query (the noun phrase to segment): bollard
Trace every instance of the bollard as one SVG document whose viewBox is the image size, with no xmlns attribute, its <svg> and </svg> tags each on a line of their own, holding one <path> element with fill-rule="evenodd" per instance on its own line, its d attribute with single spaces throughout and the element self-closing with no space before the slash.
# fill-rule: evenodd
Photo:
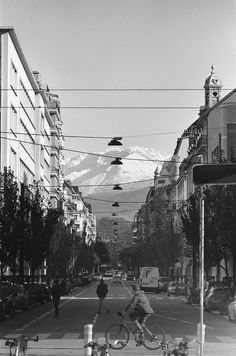
<svg viewBox="0 0 236 356">
<path fill-rule="evenodd" d="M 93 340 L 93 324 L 88 324 L 84 325 L 84 345 L 86 345 Z M 84 356 L 91 356 L 92 352 L 92 351 L 91 347 L 85 347 L 84 350 Z"/>
<path fill-rule="evenodd" d="M 204 346 L 205 338 L 205 329 L 206 325 L 204 324 L 202 324 L 202 334 L 201 331 L 201 323 L 198 323 L 197 326 L 197 341 L 199 341 L 196 344 L 197 351 L 196 349 L 196 354 L 199 355 L 201 354 L 201 344 L 203 344 Z"/>
</svg>

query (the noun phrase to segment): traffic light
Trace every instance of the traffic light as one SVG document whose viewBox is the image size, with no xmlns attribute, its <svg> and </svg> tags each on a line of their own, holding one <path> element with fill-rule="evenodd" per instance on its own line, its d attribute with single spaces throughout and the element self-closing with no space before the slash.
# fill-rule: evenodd
<svg viewBox="0 0 236 356">
<path fill-rule="evenodd" d="M 194 184 L 199 185 L 204 185 L 202 184 L 211 185 L 227 185 L 236 184 L 236 164 L 204 164 L 200 165 L 195 165 L 193 168 L 193 180 Z"/>
</svg>

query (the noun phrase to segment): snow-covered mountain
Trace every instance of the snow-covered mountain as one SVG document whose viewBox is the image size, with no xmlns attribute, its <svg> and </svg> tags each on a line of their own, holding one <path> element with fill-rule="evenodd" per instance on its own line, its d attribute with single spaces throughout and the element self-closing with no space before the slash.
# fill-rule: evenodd
<svg viewBox="0 0 236 356">
<path fill-rule="evenodd" d="M 118 147 L 110 147 L 106 151 L 92 154 L 80 154 L 72 158 L 65 164 L 64 169 L 65 179 L 69 179 L 73 185 L 78 185 L 84 197 L 88 197 L 88 202 L 91 203 L 94 211 L 98 209 L 110 212 L 110 208 L 111 204 L 104 202 L 102 204 L 92 200 L 92 197 L 114 201 L 119 198 L 119 201 L 127 201 L 127 196 L 132 196 L 132 201 L 136 201 L 135 196 L 140 199 L 137 201 L 144 201 L 149 187 L 153 184 L 154 172 L 158 166 L 159 171 L 163 163 L 167 158 L 162 155 L 158 152 L 152 149 L 140 147 L 132 147 L 125 149 Z M 111 161 L 116 157 L 122 158 L 123 165 L 111 165 Z M 121 184 L 123 190 L 119 191 L 113 190 L 113 184 Z M 126 209 L 133 209 L 132 203 L 130 203 Z"/>
</svg>

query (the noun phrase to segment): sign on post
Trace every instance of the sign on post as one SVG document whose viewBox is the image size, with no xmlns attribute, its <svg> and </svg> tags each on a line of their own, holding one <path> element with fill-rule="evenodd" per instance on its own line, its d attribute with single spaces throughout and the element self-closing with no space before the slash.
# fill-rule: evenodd
<svg viewBox="0 0 236 356">
<path fill-rule="evenodd" d="M 193 168 L 193 180 L 194 184 L 199 185 L 227 185 L 236 184 L 236 164 L 203 164 L 201 165 L 195 165 Z"/>
</svg>

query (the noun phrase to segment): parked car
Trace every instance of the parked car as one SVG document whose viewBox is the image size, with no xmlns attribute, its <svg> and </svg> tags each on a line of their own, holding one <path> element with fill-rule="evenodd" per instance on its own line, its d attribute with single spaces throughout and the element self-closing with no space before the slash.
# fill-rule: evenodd
<svg viewBox="0 0 236 356">
<path fill-rule="evenodd" d="M 232 299 L 233 293 L 232 289 L 227 287 L 221 287 L 213 286 L 208 289 L 208 290 L 205 295 L 204 300 L 204 305 L 205 311 L 211 312 L 212 311 L 219 311 L 222 315 L 227 314 L 227 306 L 230 299 Z"/>
<path fill-rule="evenodd" d="M 29 304 L 32 305 L 39 303 L 39 304 L 43 304 L 44 300 L 43 291 L 43 289 L 40 283 L 29 283 L 24 285 L 28 293 L 29 297 Z"/>
<path fill-rule="evenodd" d="M 13 294 L 15 301 L 15 309 L 17 310 L 21 310 L 25 311 L 28 310 L 30 304 L 29 303 L 29 295 L 27 290 L 24 284 L 14 284 L 11 286 L 13 293 Z"/>
<path fill-rule="evenodd" d="M 135 277 L 134 272 L 128 272 L 127 275 L 127 280 L 131 281 L 135 281 L 136 278 Z"/>
<path fill-rule="evenodd" d="M 167 291 L 168 295 L 173 294 L 175 294 L 177 286 L 177 283 L 174 281 L 170 281 L 167 287 Z"/>
<path fill-rule="evenodd" d="M 0 282 L 0 321 L 4 321 L 6 317 L 6 315 L 11 315 L 11 316 L 15 314 L 15 301 L 10 283 L 4 282 Z"/>
<path fill-rule="evenodd" d="M 231 301 L 229 301 L 227 308 L 227 312 L 229 320 L 230 321 L 234 321 L 232 322 L 236 323 L 236 296 L 234 296 Z"/>
<path fill-rule="evenodd" d="M 166 292 L 167 290 L 167 288 L 171 280 L 170 281 L 170 277 L 160 277 L 159 280 L 159 291 L 162 292 Z"/>
<path fill-rule="evenodd" d="M 62 295 L 67 295 L 71 292 L 72 288 L 72 284 L 70 280 L 68 279 L 70 278 L 65 278 L 61 280 L 60 285 Z"/>
<path fill-rule="evenodd" d="M 91 283 L 91 280 L 88 274 L 86 273 L 84 273 L 81 275 L 82 285 L 87 285 Z"/>
<path fill-rule="evenodd" d="M 50 289 L 46 284 L 42 283 L 39 284 L 41 285 L 43 292 L 43 299 L 47 302 L 51 301 L 52 298 Z"/>
</svg>

